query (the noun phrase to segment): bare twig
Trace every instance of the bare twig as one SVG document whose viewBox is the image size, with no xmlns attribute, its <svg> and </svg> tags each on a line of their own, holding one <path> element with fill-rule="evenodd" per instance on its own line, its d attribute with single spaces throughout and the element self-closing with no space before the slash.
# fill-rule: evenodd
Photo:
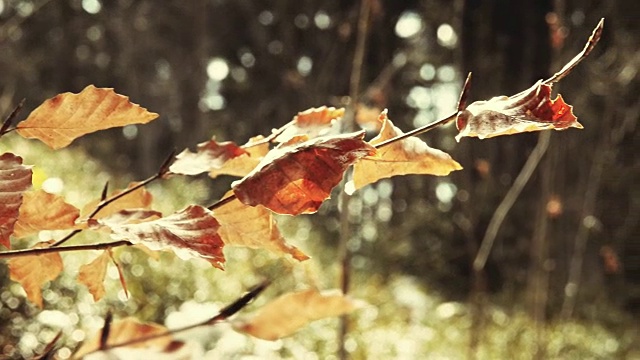
<svg viewBox="0 0 640 360">
<path fill-rule="evenodd" d="M 0 137 L 10 131 L 9 128 L 13 123 L 17 115 L 23 107 L 26 99 L 22 99 L 14 109 L 5 120 L 0 128 Z"/>
<path fill-rule="evenodd" d="M 575 68 L 582 60 L 588 56 L 600 39 L 601 37 L 604 26 L 604 18 L 602 18 L 594 29 L 586 44 L 582 51 L 578 54 L 570 61 L 559 71 L 552 76 L 548 79 L 544 81 L 545 84 L 550 85 L 557 82 L 569 74 L 573 68 Z"/>
<path fill-rule="evenodd" d="M 5 258 L 11 258 L 25 256 L 32 256 L 53 253 L 76 251 L 99 250 L 109 249 L 111 248 L 123 246 L 129 246 L 133 244 L 125 240 L 120 240 L 120 241 L 92 244 L 75 245 L 71 246 L 57 247 L 39 248 L 15 250 L 0 252 L 0 259 Z"/>
<path fill-rule="evenodd" d="M 371 6 L 371 0 L 361 0 L 358 18 L 358 23 L 354 53 L 350 78 L 350 100 L 346 121 L 343 125 L 345 131 L 350 131 L 354 128 L 355 109 L 358 103 L 358 98 L 360 91 L 360 86 L 364 63 L 364 59 L 369 28 L 368 29 Z M 339 204 L 340 222 L 341 226 L 340 231 L 339 252 L 341 267 L 340 286 L 343 294 L 347 294 L 350 286 L 351 261 L 352 255 L 347 245 L 351 237 L 351 233 L 349 219 L 349 203 L 352 197 L 346 192 L 342 190 Z M 348 315 L 343 315 L 340 319 L 340 326 L 338 334 L 338 357 L 343 360 L 348 358 L 345 342 L 348 331 Z M 344 190 L 344 184 L 348 176 L 344 176 L 342 187 Z"/>
<path fill-rule="evenodd" d="M 473 264 L 474 270 L 479 271 L 483 269 L 490 253 L 495 239 L 502 224 L 508 213 L 546 152 L 549 144 L 550 136 L 550 132 L 545 131 L 539 134 L 538 142 L 509 190 L 495 211 L 490 221 Z"/>
<path fill-rule="evenodd" d="M 155 334 L 134 339 L 110 345 L 106 345 L 89 353 L 110 350 L 116 348 L 128 346 L 179 333 L 199 327 L 212 325 L 224 321 L 242 309 L 266 289 L 266 288 L 270 283 L 269 281 L 265 281 L 250 289 L 247 293 L 229 305 L 224 308 L 216 315 L 204 321 L 191 325 L 179 328 L 168 330 L 162 333 Z M 107 339 L 105 339 L 106 344 Z"/>
<path fill-rule="evenodd" d="M 231 194 L 231 195 L 225 198 L 219 200 L 215 203 L 207 207 L 210 210 L 214 210 L 232 201 L 238 197 L 234 194 Z"/>
<path fill-rule="evenodd" d="M 108 311 L 106 317 L 105 316 L 105 321 L 100 335 L 99 350 L 104 350 L 107 346 L 107 341 L 110 334 L 110 331 L 113 318 L 113 315 L 111 311 Z"/>
</svg>

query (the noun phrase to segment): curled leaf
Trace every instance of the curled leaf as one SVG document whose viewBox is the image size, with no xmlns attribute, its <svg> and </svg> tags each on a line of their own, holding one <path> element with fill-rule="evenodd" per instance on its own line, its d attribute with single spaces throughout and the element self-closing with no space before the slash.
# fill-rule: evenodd
<svg viewBox="0 0 640 360">
<path fill-rule="evenodd" d="M 37 190 L 29 192 L 25 192 L 22 205 L 20 208 L 18 220 L 15 225 L 14 232 L 14 236 L 21 238 L 34 234 L 42 230 L 57 230 L 70 229 L 74 227 L 75 221 L 79 216 L 79 210 L 75 207 L 65 202 L 63 197 L 45 192 L 44 190 Z"/>
<path fill-rule="evenodd" d="M 9 271 L 11 279 L 21 284 L 27 295 L 27 299 L 39 307 L 43 307 L 42 293 L 41 289 L 43 284 L 49 281 L 56 279 L 63 270 L 63 265 L 61 257 L 59 253 L 50 253 L 48 254 L 26 256 L 11 258 L 8 262 Z M 40 248 L 49 246 L 51 242 L 42 242 L 35 245 L 33 248 Z"/>
<path fill-rule="evenodd" d="M 206 259 L 215 267 L 223 269 L 224 256 L 222 251 L 224 244 L 218 233 L 219 223 L 206 208 L 196 205 L 192 205 L 171 215 L 156 220 L 135 224 L 106 224 L 112 231 L 111 238 L 118 240 L 125 240 L 135 243 L 142 243 L 152 250 L 172 249 L 177 255 L 183 257 L 198 256 Z"/>
<path fill-rule="evenodd" d="M 426 174 L 442 176 L 447 175 L 452 171 L 463 169 L 450 155 L 440 150 L 429 147 L 424 141 L 414 137 L 410 137 L 379 148 L 374 155 L 363 158 L 354 164 L 353 181 L 347 184 L 346 189 L 350 193 L 365 186 L 381 179 L 399 175 L 412 174 Z M 401 130 L 393 125 L 385 110 L 378 116 L 382 127 L 379 134 L 368 143 L 375 145 L 403 134 Z"/>
<path fill-rule="evenodd" d="M 194 153 L 187 149 L 176 156 L 176 160 L 172 164 L 169 169 L 173 173 L 187 175 L 197 175 L 206 172 L 221 169 L 227 161 L 244 154 L 248 154 L 248 152 L 234 143 L 230 141 L 219 143 L 213 139 L 206 142 L 201 143 L 197 145 L 197 151 Z"/>
<path fill-rule="evenodd" d="M 286 128 L 283 132 L 274 139 L 277 142 L 286 142 L 291 138 L 298 135 L 305 135 L 311 138 L 339 133 L 340 121 L 344 115 L 346 109 L 322 106 L 321 107 L 308 109 L 297 114 L 292 121 L 291 125 Z"/>
<path fill-rule="evenodd" d="M 331 190 L 340 182 L 346 169 L 357 160 L 365 156 L 375 154 L 375 149 L 363 140 L 364 132 L 334 136 L 320 137 L 292 146 L 274 149 L 266 156 L 258 167 L 244 178 L 231 184 L 235 194 L 242 203 L 253 206 L 262 205 L 276 213 L 294 215 L 316 212 L 320 206 L 330 195 Z"/>
<path fill-rule="evenodd" d="M 281 234 L 271 211 L 260 205 L 253 207 L 246 205 L 236 199 L 214 210 L 214 214 L 216 218 L 220 223 L 219 233 L 225 244 L 233 246 L 241 246 L 258 249 L 262 248 L 277 253 L 289 254 L 295 259 L 301 261 L 309 259 L 309 257 L 297 248 L 287 243 Z M 228 192 L 225 197 L 230 196 L 233 192 Z"/>
<path fill-rule="evenodd" d="M 17 125 L 17 133 L 26 138 L 37 138 L 52 148 L 57 149 L 68 146 L 71 142 L 80 136 L 100 130 L 132 124 L 145 124 L 158 117 L 158 114 L 150 112 L 136 104 L 130 102 L 128 97 L 116 93 L 110 88 L 97 88 L 91 84 L 77 94 L 64 93 L 47 100 L 33 111 L 28 118 Z"/>
<path fill-rule="evenodd" d="M 565 103 L 561 95 L 551 100 L 551 85 L 545 84 L 540 80 L 530 88 L 512 97 L 502 96 L 493 98 L 487 101 L 478 101 L 471 104 L 464 110 L 459 113 L 456 123 L 459 133 L 456 137 L 457 142 L 463 137 L 477 137 L 481 139 L 503 135 L 551 129 L 562 130 L 572 127 L 582 129 L 582 125 L 578 122 L 572 111 L 572 106 Z"/>
<path fill-rule="evenodd" d="M 14 227 L 19 215 L 19 210 L 23 202 L 23 193 L 31 186 L 32 174 L 32 169 L 28 166 L 22 165 L 22 158 L 10 153 L 5 153 L 0 156 L 0 244 L 10 249 L 10 237 L 14 231 Z"/>
<path fill-rule="evenodd" d="M 289 336 L 312 321 L 324 318 L 338 316 L 349 313 L 362 306 L 363 302 L 354 300 L 344 295 L 338 290 L 320 292 L 314 289 L 285 294 L 261 308 L 246 321 L 239 320 L 233 324 L 235 330 L 239 331 L 264 340 L 275 340 Z"/>
</svg>

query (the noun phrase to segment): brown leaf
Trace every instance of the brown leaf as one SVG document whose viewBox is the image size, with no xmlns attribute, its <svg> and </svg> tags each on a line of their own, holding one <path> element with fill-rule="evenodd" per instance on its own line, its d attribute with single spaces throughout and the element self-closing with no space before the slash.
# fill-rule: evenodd
<svg viewBox="0 0 640 360">
<path fill-rule="evenodd" d="M 259 136 L 253 138 L 246 144 L 242 146 L 242 149 L 246 151 L 246 153 L 232 158 L 227 161 L 218 169 L 213 169 L 209 172 L 209 176 L 212 178 L 222 175 L 228 175 L 232 176 L 243 177 L 249 173 L 259 164 L 262 159 L 269 151 L 269 142 L 261 142 L 265 137 Z"/>
<path fill-rule="evenodd" d="M 5 153 L 0 156 L 0 245 L 4 245 L 6 248 L 10 248 L 10 237 L 14 230 L 14 226 L 19 216 L 19 210 L 23 201 L 23 194 L 31 185 L 32 172 L 31 167 L 22 165 L 22 158 L 10 153 Z"/>
<path fill-rule="evenodd" d="M 103 251 L 103 253 L 91 262 L 80 267 L 77 279 L 81 283 L 88 287 L 90 293 L 92 294 L 94 301 L 98 301 L 105 295 L 104 281 L 110 257 L 108 251 Z"/>
<path fill-rule="evenodd" d="M 410 137 L 379 148 L 374 156 L 366 157 L 355 163 L 354 168 L 353 182 L 346 185 L 349 193 L 381 179 L 399 175 L 412 174 L 425 174 L 442 176 L 447 175 L 452 171 L 463 169 L 450 155 L 440 150 L 429 147 L 424 141 L 414 137 Z M 379 119 L 382 125 L 379 135 L 371 140 L 370 144 L 375 145 L 404 133 L 388 119 L 386 110 L 380 114 Z"/>
<path fill-rule="evenodd" d="M 297 114 L 293 119 L 291 125 L 286 128 L 283 132 L 273 140 L 277 142 L 286 142 L 291 138 L 298 135 L 306 135 L 310 138 L 314 138 L 320 136 L 339 133 L 340 121 L 344 115 L 346 109 L 322 106 L 317 108 L 311 108 Z"/>
<path fill-rule="evenodd" d="M 463 137 L 477 137 L 482 139 L 496 136 L 551 129 L 562 130 L 572 127 L 582 129 L 582 125 L 578 122 L 572 111 L 572 107 L 564 102 L 560 94 L 555 99 L 551 99 L 551 86 L 539 81 L 530 88 L 520 93 L 510 97 L 505 96 L 495 97 L 487 101 L 476 101 L 459 113 L 456 123 L 459 133 L 456 137 L 457 142 Z"/>
<path fill-rule="evenodd" d="M 277 213 L 293 215 L 316 212 L 320 206 L 330 195 L 331 190 L 340 182 L 346 169 L 358 159 L 375 153 L 375 149 L 363 140 L 364 132 L 335 136 L 319 137 L 294 146 L 274 149 L 266 156 L 258 167 L 244 178 L 231 184 L 234 192 L 240 201 L 251 206 L 262 205 Z"/>
<path fill-rule="evenodd" d="M 262 248 L 280 254 L 289 254 L 297 260 L 302 261 L 310 258 L 297 248 L 287 243 L 281 234 L 271 212 L 262 206 L 258 205 L 254 207 L 246 205 L 236 199 L 213 211 L 214 215 L 220 223 L 219 233 L 225 244 L 235 246 L 242 246 L 257 249 Z M 230 196 L 233 192 L 229 191 L 224 197 Z"/>
<path fill-rule="evenodd" d="M 206 172 L 221 169 L 227 161 L 244 154 L 248 154 L 248 152 L 234 143 L 230 141 L 219 143 L 213 139 L 206 142 L 201 143 L 197 145 L 197 151 L 194 153 L 187 149 L 177 155 L 175 160 L 169 169 L 173 173 L 187 175 L 197 175 Z"/>
<path fill-rule="evenodd" d="M 37 138 L 52 148 L 57 149 L 68 146 L 71 142 L 80 136 L 100 130 L 132 124 L 148 123 L 158 117 L 158 114 L 150 112 L 136 104 L 130 102 L 128 97 L 117 94 L 110 88 L 97 88 L 90 84 L 80 94 L 66 93 L 60 94 L 46 101 L 33 111 L 26 120 L 17 125 L 17 133 L 26 138 Z"/>
<path fill-rule="evenodd" d="M 192 205 L 180 211 L 161 219 L 135 224 L 111 225 L 112 237 L 117 240 L 125 240 L 135 243 L 142 243 L 152 250 L 171 249 L 179 255 L 195 255 L 207 259 L 214 266 L 223 269 L 224 256 L 222 251 L 224 244 L 218 233 L 219 223 L 206 208 L 196 205 Z"/>
<path fill-rule="evenodd" d="M 51 253 L 49 254 L 26 256 L 11 258 L 8 262 L 9 271 L 11 279 L 21 284 L 27 295 L 27 299 L 39 307 L 43 307 L 41 288 L 44 283 L 56 279 L 63 270 L 63 265 L 61 257 L 59 253 Z M 33 248 L 42 248 L 47 247 L 53 242 L 42 242 L 35 245 Z"/>
<path fill-rule="evenodd" d="M 322 292 L 313 289 L 305 291 L 290 293 L 281 296 L 260 309 L 246 321 L 240 321 L 233 324 L 235 330 L 266 340 L 275 340 L 289 336 L 310 322 L 324 318 L 338 316 L 349 313 L 362 306 L 362 302 L 354 300 L 344 295 L 338 290 Z"/>
<path fill-rule="evenodd" d="M 143 186 L 127 194 L 112 202 L 100 210 L 93 218 L 98 219 L 104 218 L 110 216 L 123 210 L 132 209 L 148 209 L 152 202 L 152 195 Z M 84 207 L 82 211 L 83 216 L 88 215 L 99 204 L 100 200 L 95 200 Z M 110 198 L 126 190 L 117 190 L 110 194 Z M 128 189 L 132 188 L 138 184 L 136 181 L 129 184 Z"/>
<path fill-rule="evenodd" d="M 62 196 L 47 193 L 42 189 L 24 193 L 22 206 L 20 207 L 18 220 L 15 225 L 14 232 L 14 236 L 21 238 L 34 234 L 42 230 L 57 230 L 70 229 L 75 226 L 75 221 L 79 216 L 79 210 L 75 207 L 65 202 Z"/>
<path fill-rule="evenodd" d="M 124 275 L 124 274 L 120 265 L 115 259 L 113 256 L 113 254 L 109 248 L 107 251 L 111 260 L 116 267 L 121 285 L 124 291 L 125 296 L 128 300 L 129 294 L 128 289 Z"/>
<path fill-rule="evenodd" d="M 132 317 L 128 317 L 121 320 L 115 321 L 111 324 L 109 336 L 105 345 L 110 346 L 130 341 L 135 339 L 167 333 L 168 329 L 161 325 L 153 323 L 144 323 Z M 170 350 L 175 340 L 172 335 L 168 335 L 141 342 L 134 343 L 126 346 L 126 348 L 154 348 L 160 350 Z M 100 348 L 100 339 L 101 333 L 99 332 L 80 347 L 74 355 L 74 358 L 81 358 L 89 353 L 96 351 Z"/>
</svg>

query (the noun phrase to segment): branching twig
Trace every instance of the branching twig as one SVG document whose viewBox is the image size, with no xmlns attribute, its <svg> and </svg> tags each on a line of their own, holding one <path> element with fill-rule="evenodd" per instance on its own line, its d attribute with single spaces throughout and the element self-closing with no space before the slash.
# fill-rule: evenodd
<svg viewBox="0 0 640 360">
<path fill-rule="evenodd" d="M 133 245 L 130 241 L 124 240 L 119 240 L 119 241 L 103 243 L 75 245 L 71 246 L 40 248 L 35 248 L 0 252 L 0 259 L 5 258 L 11 258 L 25 256 L 43 255 L 43 254 L 75 251 L 98 250 L 110 249 L 116 247 Z"/>
<path fill-rule="evenodd" d="M 105 199 L 105 195 L 108 184 L 106 184 L 101 195 L 101 200 L 92 212 L 87 217 L 87 219 L 91 219 L 107 206 L 117 200 L 143 187 L 156 180 L 164 177 L 169 171 L 169 167 L 173 161 L 175 156 L 175 149 L 165 160 L 156 174 L 138 183 L 132 187 L 126 189 L 119 193 Z M 82 229 L 76 229 L 58 241 L 51 245 L 52 248 L 60 246 L 82 231 Z"/>
<path fill-rule="evenodd" d="M 216 315 L 204 321 L 191 325 L 165 331 L 165 332 L 142 337 L 110 345 L 106 344 L 107 340 L 106 338 L 104 341 L 106 345 L 89 353 L 110 350 L 116 348 L 128 346 L 148 341 L 167 336 L 169 336 L 189 330 L 199 327 L 212 325 L 224 321 L 242 309 L 260 294 L 269 285 L 270 281 L 265 281 L 260 284 L 253 287 L 244 295 L 229 305 L 224 308 Z"/>
<path fill-rule="evenodd" d="M 550 132 L 546 131 L 540 133 L 537 143 L 522 169 L 500 204 L 495 211 L 490 221 L 475 259 L 473 265 L 475 271 L 483 270 L 498 232 L 503 221 L 533 173 L 533 172 L 546 152 L 549 144 L 550 136 Z"/>
</svg>

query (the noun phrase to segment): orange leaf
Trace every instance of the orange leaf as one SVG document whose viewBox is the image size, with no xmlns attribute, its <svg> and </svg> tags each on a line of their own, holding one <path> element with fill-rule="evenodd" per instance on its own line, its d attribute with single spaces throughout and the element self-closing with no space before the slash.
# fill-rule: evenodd
<svg viewBox="0 0 640 360">
<path fill-rule="evenodd" d="M 265 138 L 261 136 L 258 136 L 253 138 L 241 148 L 247 152 L 245 153 L 227 160 L 219 169 L 214 168 L 209 172 L 209 176 L 212 178 L 222 175 L 227 175 L 243 177 L 249 173 L 259 164 L 262 159 L 269 151 L 269 142 L 259 143 Z"/>
<path fill-rule="evenodd" d="M 22 158 L 10 153 L 5 153 L 0 156 L 0 244 L 10 249 L 10 237 L 14 230 L 14 226 L 19 216 L 19 210 L 23 201 L 23 194 L 31 185 L 32 171 L 29 166 L 22 165 Z"/>
<path fill-rule="evenodd" d="M 52 253 L 48 254 L 28 256 L 12 258 L 8 261 L 8 265 L 11 279 L 21 284 L 27 295 L 27 299 L 39 307 L 43 307 L 41 288 L 44 283 L 56 279 L 63 270 L 63 265 L 61 257 L 59 253 Z M 52 242 L 42 242 L 35 245 L 34 248 L 41 248 L 46 247 Z"/>
<path fill-rule="evenodd" d="M 201 143 L 197 145 L 197 152 L 194 153 L 187 149 L 177 155 L 175 160 L 169 169 L 172 173 L 187 175 L 196 175 L 216 169 L 221 169 L 227 161 L 244 154 L 248 154 L 248 152 L 234 143 L 230 141 L 219 143 L 212 139 L 206 142 Z"/>
<path fill-rule="evenodd" d="M 22 205 L 20 209 L 18 220 L 15 225 L 14 231 L 14 236 L 21 238 L 34 234 L 42 230 L 60 230 L 73 228 L 75 225 L 75 221 L 79 216 L 79 210 L 75 207 L 65 202 L 63 197 L 45 192 L 44 190 L 37 190 L 29 192 L 25 192 Z"/>
<path fill-rule="evenodd" d="M 346 169 L 358 159 L 375 153 L 375 149 L 363 140 L 364 132 L 334 136 L 320 137 L 293 146 L 274 149 L 266 156 L 258 167 L 244 178 L 231 184 L 234 192 L 240 201 L 251 206 L 262 205 L 277 213 L 293 215 L 316 212 L 320 206 L 330 195 L 331 190 L 340 182 Z"/>
<path fill-rule="evenodd" d="M 125 240 L 135 243 L 142 243 L 152 250 L 171 249 L 178 255 L 182 257 L 195 255 L 207 259 L 214 266 L 223 269 L 224 256 L 222 251 L 224 244 L 218 233 L 219 223 L 206 208 L 196 205 L 192 205 L 180 211 L 161 219 L 135 224 L 112 225 L 104 224 L 111 228 L 113 238 L 117 240 Z"/>
<path fill-rule="evenodd" d="M 455 140 L 459 141 L 462 137 L 477 137 L 482 139 L 496 136 L 551 129 L 562 130 L 572 127 L 582 129 L 583 127 L 577 120 L 572 111 L 572 106 L 566 104 L 559 94 L 555 99 L 551 99 L 551 86 L 539 81 L 530 88 L 520 93 L 510 97 L 505 96 L 495 97 L 487 101 L 476 101 L 458 114 L 456 125 L 459 131 Z"/>
<path fill-rule="evenodd" d="M 309 257 L 297 248 L 287 243 L 281 234 L 271 212 L 267 209 L 260 205 L 253 207 L 247 206 L 236 199 L 213 211 L 214 215 L 220 223 L 219 233 L 226 245 L 241 246 L 257 249 L 261 248 L 278 253 L 290 254 L 295 259 L 301 261 L 309 259 Z M 229 191 L 224 197 L 230 196 L 233 192 Z"/>
<path fill-rule="evenodd" d="M 98 219 L 105 218 L 126 209 L 148 209 L 152 202 L 152 195 L 143 186 L 127 194 L 112 202 L 100 210 L 93 218 Z M 100 201 L 96 200 L 86 205 L 83 209 L 82 214 L 86 215 L 92 211 Z M 112 193 L 108 197 L 112 197 L 126 190 L 118 190 Z M 138 184 L 136 181 L 129 184 L 128 189 L 132 188 Z"/>
<path fill-rule="evenodd" d="M 97 88 L 91 84 L 78 94 L 66 93 L 60 94 L 46 101 L 33 111 L 26 120 L 17 125 L 17 133 L 26 138 L 37 138 L 52 148 L 57 149 L 65 147 L 78 137 L 100 130 L 132 124 L 147 123 L 157 118 L 158 114 L 150 112 L 136 104 L 130 102 L 128 97 L 117 94 L 110 88 Z"/>
<path fill-rule="evenodd" d="M 144 323 L 132 317 L 128 317 L 121 320 L 113 322 L 110 326 L 109 336 L 106 342 L 107 346 L 122 343 L 136 339 L 165 333 L 168 331 L 166 327 L 153 323 Z M 162 351 L 169 351 L 176 340 L 171 335 L 167 335 L 149 340 L 128 345 L 123 349 L 130 348 L 153 348 Z M 100 348 L 100 344 L 101 332 L 98 333 L 80 347 L 74 355 L 74 358 L 81 358 L 89 353 L 96 351 Z M 121 348 L 110 350 L 115 352 Z"/>
<path fill-rule="evenodd" d="M 105 295 L 104 281 L 110 257 L 108 251 L 104 251 L 103 253 L 91 262 L 80 267 L 77 279 L 81 283 L 88 287 L 90 293 L 92 294 L 94 301 L 98 301 Z"/>
<path fill-rule="evenodd" d="M 349 313 L 362 306 L 363 302 L 354 300 L 344 295 L 338 290 L 322 292 L 313 289 L 285 294 L 261 308 L 247 321 L 239 321 L 234 324 L 234 329 L 261 339 L 274 340 L 289 336 L 310 322 L 324 318 L 338 316 Z"/>
<path fill-rule="evenodd" d="M 353 181 L 346 185 L 349 193 L 381 179 L 399 175 L 412 174 L 425 174 L 442 176 L 447 175 L 452 171 L 463 169 L 450 155 L 440 150 L 429 147 L 424 141 L 414 137 L 410 137 L 379 148 L 374 156 L 366 157 L 355 163 Z M 382 127 L 378 136 L 371 140 L 369 144 L 374 145 L 403 134 L 401 130 L 394 126 L 392 122 L 388 119 L 386 109 L 379 116 Z"/>
<path fill-rule="evenodd" d="M 297 114 L 293 119 L 291 125 L 286 128 L 283 132 L 273 140 L 277 142 L 286 142 L 291 138 L 298 135 L 306 135 L 311 138 L 333 134 L 338 134 L 340 130 L 340 121 L 344 115 L 346 109 L 322 106 L 317 108 L 311 108 Z"/>
</svg>

